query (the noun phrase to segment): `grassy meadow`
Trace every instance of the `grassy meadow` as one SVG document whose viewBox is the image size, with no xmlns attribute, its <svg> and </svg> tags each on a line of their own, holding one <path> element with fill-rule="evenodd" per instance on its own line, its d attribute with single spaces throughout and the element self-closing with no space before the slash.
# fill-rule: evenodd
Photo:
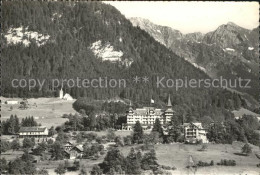
<svg viewBox="0 0 260 175">
<path fill-rule="evenodd" d="M 1 97 L 1 103 L 2 101 L 1 108 L 2 108 L 1 113 L 1 120 L 5 120 L 9 118 L 11 114 L 15 115 L 16 114 L 20 119 L 24 118 L 28 116 L 34 116 L 34 118 L 37 122 L 42 124 L 42 126 L 46 126 L 49 128 L 52 126 L 56 126 L 60 125 L 66 121 L 68 120 L 64 118 L 62 118 L 63 113 L 64 114 L 75 113 L 77 112 L 72 108 L 72 105 L 75 100 L 69 101 L 64 100 L 57 98 L 35 98 L 27 99 L 29 104 L 29 108 L 27 109 L 19 109 L 19 104 L 12 105 L 10 104 L 4 104 L 5 101 L 9 100 L 13 100 L 22 101 L 22 99 L 18 98 L 7 98 Z M 11 105 L 13 109 L 11 111 L 10 109 Z M 37 106 L 33 105 L 36 104 Z"/>
</svg>

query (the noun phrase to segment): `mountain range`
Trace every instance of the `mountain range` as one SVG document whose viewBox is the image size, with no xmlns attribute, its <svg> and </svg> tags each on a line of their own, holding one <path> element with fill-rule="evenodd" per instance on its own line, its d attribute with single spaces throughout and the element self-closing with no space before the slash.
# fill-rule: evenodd
<svg viewBox="0 0 260 175">
<path fill-rule="evenodd" d="M 137 106 L 149 105 L 151 98 L 155 100 L 156 107 L 164 107 L 170 93 L 175 112 L 180 114 L 191 115 L 198 119 L 208 116 L 214 120 L 223 120 L 232 117 L 231 110 L 243 108 L 254 110 L 257 106 L 237 92 L 219 88 L 194 88 L 188 87 L 177 90 L 173 88 L 156 88 L 156 77 L 164 77 L 174 79 L 182 78 L 193 79 L 209 79 L 211 75 L 223 73 L 219 70 L 227 71 L 231 64 L 233 71 L 240 74 L 242 70 L 250 76 L 254 75 L 255 49 L 249 50 L 238 57 L 238 48 L 257 48 L 253 39 L 251 45 L 243 46 L 247 44 L 243 42 L 236 45 L 228 45 L 234 52 L 227 49 L 226 42 L 222 42 L 224 49 L 213 42 L 218 35 L 213 33 L 211 38 L 198 33 L 184 35 L 180 32 L 167 27 L 163 27 L 150 23 L 147 32 L 134 25 L 113 6 L 99 2 L 54 2 L 20 1 L 15 3 L 6 0 L 2 5 L 2 17 L 3 21 L 1 33 L 2 45 L 2 83 L 1 92 L 4 97 L 21 97 L 30 98 L 58 96 L 58 91 L 61 85 L 53 89 L 50 84 L 44 84 L 43 89 L 38 86 L 32 89 L 26 87 L 16 88 L 11 85 L 12 79 L 25 79 L 28 83 L 28 79 L 43 79 L 49 82 L 55 79 L 97 78 L 102 77 L 117 79 L 125 79 L 127 83 L 127 88 L 87 88 L 63 86 L 63 90 L 75 98 L 82 98 L 102 100 L 114 98 L 129 99 Z M 136 83 L 132 81 L 135 76 L 143 77 L 148 76 L 150 81 L 146 84 Z M 248 39 L 255 38 L 250 35 L 250 31 L 246 31 Z M 248 65 L 252 66 L 252 72 L 247 71 Z M 246 68 L 237 70 L 241 65 Z M 156 31 L 156 37 L 151 34 Z M 245 39 L 242 35 L 241 41 Z"/>
<path fill-rule="evenodd" d="M 207 73 L 210 77 L 215 78 L 222 76 L 225 78 L 233 80 L 238 78 L 251 79 L 251 84 L 252 88 L 246 89 L 237 88 L 240 92 L 245 92 L 251 95 L 256 99 L 258 99 L 259 95 L 258 91 L 259 87 L 258 79 L 259 75 L 259 56 L 258 52 L 259 36 L 259 31 L 258 27 L 252 30 L 245 29 L 231 22 L 221 25 L 214 31 L 203 34 L 199 32 L 193 33 L 183 34 L 179 31 L 167 26 L 163 26 L 157 25 L 146 19 L 140 18 L 130 18 L 130 20 L 134 26 L 138 26 L 147 32 L 159 42 L 164 45 L 178 55 L 191 63 L 196 67 Z"/>
</svg>

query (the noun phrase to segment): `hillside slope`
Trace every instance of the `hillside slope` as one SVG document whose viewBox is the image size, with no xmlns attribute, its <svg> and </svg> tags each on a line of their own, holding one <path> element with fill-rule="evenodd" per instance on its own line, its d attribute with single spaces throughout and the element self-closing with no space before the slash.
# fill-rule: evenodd
<svg viewBox="0 0 260 175">
<path fill-rule="evenodd" d="M 189 113 L 197 117 L 202 117 L 205 115 L 212 115 L 212 118 L 221 119 L 232 114 L 225 109 L 234 108 L 238 109 L 241 105 L 246 107 L 247 105 L 240 95 L 219 89 L 211 88 L 180 88 L 177 92 L 175 88 L 156 88 L 156 77 L 163 77 L 175 79 L 208 79 L 209 77 L 205 72 L 175 54 L 138 27 L 134 27 L 117 9 L 112 6 L 98 2 L 21 2 L 14 3 L 4 1 L 3 6 L 2 52 L 2 67 L 3 83 L 2 90 L 3 96 L 10 97 L 45 97 L 56 96 L 60 86 L 53 90 L 50 84 L 45 84 L 41 90 L 39 86 L 30 90 L 27 88 L 15 88 L 11 87 L 11 80 L 16 79 L 27 79 L 31 78 L 49 81 L 53 79 L 88 78 L 106 77 L 117 79 L 126 79 L 127 83 L 127 88 L 80 88 L 63 86 L 65 92 L 69 93 L 75 98 L 84 97 L 98 99 L 107 99 L 118 97 L 129 99 L 144 104 L 149 102 L 152 97 L 158 105 L 167 101 L 168 94 L 171 94 L 176 110 L 182 113 Z M 149 79 L 149 83 L 145 84 L 137 84 L 132 81 L 135 76 L 143 77 L 148 75 Z"/>
</svg>

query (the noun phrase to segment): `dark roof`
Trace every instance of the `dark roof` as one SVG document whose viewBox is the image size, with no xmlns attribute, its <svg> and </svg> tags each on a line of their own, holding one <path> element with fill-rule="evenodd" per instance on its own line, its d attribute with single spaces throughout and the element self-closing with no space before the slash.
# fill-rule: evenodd
<svg viewBox="0 0 260 175">
<path fill-rule="evenodd" d="M 20 132 L 45 132 L 43 131 L 47 128 L 45 127 L 21 127 L 19 131 Z"/>
<path fill-rule="evenodd" d="M 78 145 L 73 148 L 73 149 L 80 150 L 78 151 L 83 152 L 84 151 L 83 146 L 84 145 Z"/>
<path fill-rule="evenodd" d="M 63 146 L 73 146 L 73 143 L 71 141 L 67 141 L 65 145 Z"/>
<path fill-rule="evenodd" d="M 70 152 L 66 150 L 64 150 L 64 154 L 65 153 L 68 155 L 70 155 Z"/>
</svg>

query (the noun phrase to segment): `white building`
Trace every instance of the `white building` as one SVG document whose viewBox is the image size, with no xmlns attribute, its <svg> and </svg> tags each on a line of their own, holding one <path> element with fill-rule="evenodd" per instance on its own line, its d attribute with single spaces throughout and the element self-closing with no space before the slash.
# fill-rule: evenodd
<svg viewBox="0 0 260 175">
<path fill-rule="evenodd" d="M 35 137 L 40 138 L 49 136 L 48 135 L 48 128 L 46 127 L 41 127 L 35 126 L 37 127 L 21 127 L 19 131 L 19 137 Z"/>
<path fill-rule="evenodd" d="M 126 125 L 121 128 L 127 130 L 132 130 L 132 127 L 137 123 L 135 122 L 139 121 L 143 128 L 146 129 L 151 128 L 155 122 L 156 119 L 159 118 L 161 124 L 164 125 L 171 121 L 172 116 L 174 115 L 174 110 L 173 112 L 171 101 L 169 96 L 168 101 L 167 108 L 165 109 L 160 109 L 153 107 L 149 107 L 137 108 L 134 110 L 131 105 L 130 103 L 130 107 L 129 110 L 127 113 L 127 121 Z"/>
<path fill-rule="evenodd" d="M 13 104 L 19 104 L 19 102 L 14 100 L 9 100 L 4 103 L 9 104 L 15 105 Z"/>
<path fill-rule="evenodd" d="M 68 100 L 69 101 L 74 99 L 69 95 L 71 94 L 66 93 L 63 98 L 64 100 Z"/>
<path fill-rule="evenodd" d="M 207 133 L 205 129 L 203 128 L 201 123 L 185 123 L 183 124 L 184 130 L 184 134 L 185 142 L 192 143 L 196 143 L 196 142 L 201 140 L 203 144 L 204 143 L 208 143 L 208 140 L 206 136 Z"/>
</svg>

